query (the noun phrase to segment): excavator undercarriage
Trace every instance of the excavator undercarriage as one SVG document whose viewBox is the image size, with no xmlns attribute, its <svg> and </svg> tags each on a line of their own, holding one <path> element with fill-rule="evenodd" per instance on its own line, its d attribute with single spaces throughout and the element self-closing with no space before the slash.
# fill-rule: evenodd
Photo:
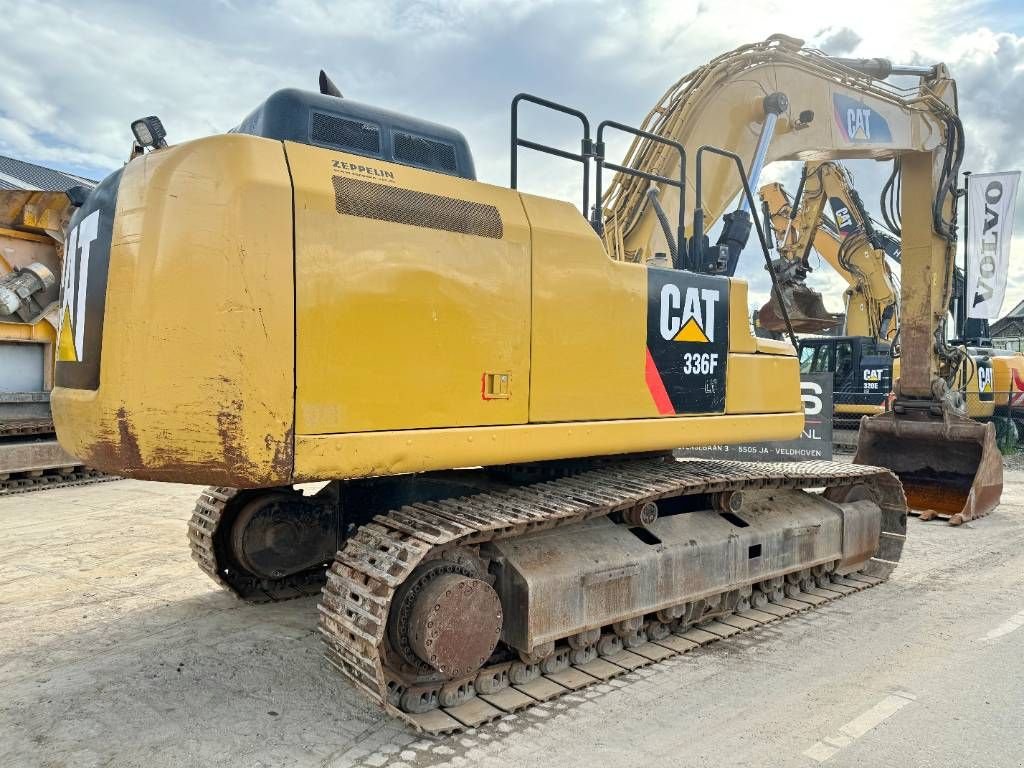
<svg viewBox="0 0 1024 768">
<path fill-rule="evenodd" d="M 905 503 L 899 483 L 884 469 L 816 462 L 788 465 L 670 459 L 666 457 L 607 462 L 567 474 L 546 467 L 540 482 L 510 482 L 502 471 L 436 473 L 396 482 L 332 483 L 310 498 L 291 490 L 247 491 L 209 487 L 200 498 L 188 530 L 194 558 L 209 575 L 247 601 L 266 602 L 322 593 L 320 626 L 332 665 L 386 708 L 422 730 L 435 733 L 463 729 L 752 627 L 777 620 L 887 579 L 899 559 L 906 533 Z"/>
</svg>

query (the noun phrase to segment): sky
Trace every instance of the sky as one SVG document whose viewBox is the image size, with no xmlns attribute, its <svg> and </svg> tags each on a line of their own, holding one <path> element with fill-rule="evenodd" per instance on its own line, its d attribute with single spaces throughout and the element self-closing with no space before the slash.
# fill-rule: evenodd
<svg viewBox="0 0 1024 768">
<path fill-rule="evenodd" d="M 316 88 L 318 70 L 324 68 L 348 97 L 456 127 L 467 136 L 481 181 L 507 185 L 509 104 L 515 93 L 526 91 L 576 106 L 594 118 L 638 124 L 673 81 L 715 55 L 780 31 L 835 56 L 886 57 L 898 63 L 947 63 L 958 83 L 968 151 L 962 169 L 978 172 L 1024 168 L 1024 8 L 1022 0 L 860 0 L 854 4 L 796 0 L 642 0 L 633 3 L 532 0 L 344 0 L 195 1 L 168 3 L 35 0 L 0 0 L 0 153 L 99 179 L 125 162 L 131 146 L 130 121 L 149 114 L 160 115 L 172 143 L 229 130 L 273 91 L 285 87 Z M 522 166 L 522 189 L 576 201 L 580 179 L 568 165 L 532 158 Z M 1005 311 L 1024 299 L 1024 199 L 1018 207 Z M 862 197 L 877 216 L 879 191 L 889 165 L 862 161 L 851 164 Z M 571 148 L 577 130 L 568 121 L 527 119 L 523 129 L 539 139 Z M 751 279 L 753 298 L 767 298 L 767 282 L 759 252 L 747 249 L 739 272 Z M 842 281 L 826 269 L 816 271 L 811 279 L 833 311 L 841 310 Z M 795 190 L 800 164 L 777 163 L 767 168 L 761 182 L 779 179 Z"/>
</svg>

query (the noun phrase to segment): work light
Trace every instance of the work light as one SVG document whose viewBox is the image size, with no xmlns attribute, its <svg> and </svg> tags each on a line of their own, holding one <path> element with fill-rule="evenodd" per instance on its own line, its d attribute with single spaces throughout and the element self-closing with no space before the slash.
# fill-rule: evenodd
<svg viewBox="0 0 1024 768">
<path fill-rule="evenodd" d="M 161 148 L 168 146 L 165 140 L 166 132 L 158 116 L 149 116 L 136 120 L 131 123 L 131 128 L 136 140 L 141 147 Z"/>
</svg>

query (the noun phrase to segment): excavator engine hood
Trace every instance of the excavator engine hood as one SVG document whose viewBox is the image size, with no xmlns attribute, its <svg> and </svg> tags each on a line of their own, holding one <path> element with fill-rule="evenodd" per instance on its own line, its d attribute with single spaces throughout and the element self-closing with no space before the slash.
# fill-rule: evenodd
<svg viewBox="0 0 1024 768">
<path fill-rule="evenodd" d="M 997 447 L 995 427 L 992 423 L 981 423 L 962 416 L 947 414 L 942 420 L 931 418 L 914 419 L 889 412 L 861 419 L 855 463 L 884 467 L 893 471 L 903 484 L 909 508 L 925 519 L 944 517 L 954 526 L 986 514 L 999 504 L 1003 483 L 1002 457 Z"/>
</svg>

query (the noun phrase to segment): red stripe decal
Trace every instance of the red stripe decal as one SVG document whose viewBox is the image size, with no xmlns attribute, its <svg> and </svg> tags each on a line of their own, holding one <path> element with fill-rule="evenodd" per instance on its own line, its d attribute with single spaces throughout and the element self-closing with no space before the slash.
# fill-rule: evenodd
<svg viewBox="0 0 1024 768">
<path fill-rule="evenodd" d="M 646 351 L 646 359 L 645 376 L 647 385 L 657 408 L 660 414 L 674 414 L 675 410 L 670 400 L 659 372 L 648 348 Z"/>
</svg>

